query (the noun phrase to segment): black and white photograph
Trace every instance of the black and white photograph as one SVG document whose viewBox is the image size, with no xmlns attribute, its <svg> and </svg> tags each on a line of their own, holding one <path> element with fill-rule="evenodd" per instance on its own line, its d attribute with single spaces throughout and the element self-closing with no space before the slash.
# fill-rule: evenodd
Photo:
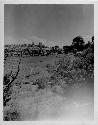
<svg viewBox="0 0 98 125">
<path fill-rule="evenodd" d="M 3 121 L 66 121 L 94 121 L 94 4 L 4 4 L 4 59 L 3 63 L 4 67 L 3 76 Z"/>
</svg>

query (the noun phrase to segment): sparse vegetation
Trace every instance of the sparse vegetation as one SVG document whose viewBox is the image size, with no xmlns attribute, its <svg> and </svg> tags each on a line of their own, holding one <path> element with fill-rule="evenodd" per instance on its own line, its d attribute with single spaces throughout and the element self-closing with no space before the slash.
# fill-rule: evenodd
<svg viewBox="0 0 98 125">
<path fill-rule="evenodd" d="M 61 49 L 57 46 L 50 48 L 45 46 L 40 43 L 38 45 L 34 45 L 34 43 L 31 45 L 26 45 L 28 44 L 22 45 L 12 45 L 14 46 L 9 45 L 5 47 L 5 66 L 4 73 L 3 90 L 4 120 L 7 121 L 21 120 L 22 118 L 21 114 L 17 106 L 17 108 L 13 110 L 13 108 L 12 103 L 14 106 L 18 102 L 20 98 L 22 99 L 27 97 L 31 97 L 32 99 L 36 98 L 37 93 L 41 92 L 42 90 L 46 90 L 50 89 L 53 93 L 64 96 L 65 91 L 76 85 L 80 87 L 81 87 L 80 84 L 84 86 L 85 83 L 90 84 L 85 81 L 89 80 L 92 81 L 92 87 L 94 83 L 94 37 L 92 37 L 92 41 L 85 44 L 83 38 L 81 37 L 76 37 L 73 41 L 72 45 L 68 47 L 65 46 Z M 15 56 L 16 60 L 16 63 L 13 65 L 18 65 L 16 69 L 16 73 L 13 73 L 13 69 L 6 65 L 12 65 L 13 59 L 11 62 L 10 60 L 12 57 L 12 60 Z M 29 58 L 34 59 L 32 58 L 36 59 L 40 58 L 39 61 L 33 62 L 34 63 L 29 62 Z M 27 63 L 23 61 L 23 60 L 27 58 L 28 54 L 29 55 Z M 33 47 L 37 47 L 38 50 L 34 50 Z M 38 93 L 39 97 L 42 95 Z M 14 55 L 15 51 L 17 56 Z M 45 48 L 48 48 L 48 50 L 45 50 Z M 18 58 L 21 61 L 17 61 Z M 71 50 L 70 52 L 70 48 L 71 46 Z M 21 47 L 21 52 L 20 50 Z M 25 55 L 26 57 L 23 56 Z M 39 98 L 38 101 L 39 103 Z"/>
</svg>

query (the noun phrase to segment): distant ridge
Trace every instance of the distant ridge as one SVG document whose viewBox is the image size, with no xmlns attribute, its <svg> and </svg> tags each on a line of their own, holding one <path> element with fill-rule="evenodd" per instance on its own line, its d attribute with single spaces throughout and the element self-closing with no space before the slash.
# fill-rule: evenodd
<svg viewBox="0 0 98 125">
<path fill-rule="evenodd" d="M 47 46 L 51 47 L 57 45 L 63 47 L 61 46 L 66 45 L 66 42 L 64 41 L 53 40 L 49 41 L 51 40 L 46 40 L 39 37 L 33 36 L 29 38 L 26 40 L 30 43 L 35 42 L 33 43 L 38 44 L 40 42 Z"/>
<path fill-rule="evenodd" d="M 35 36 L 32 36 L 26 39 L 21 39 L 15 40 L 17 39 L 11 39 L 7 41 L 8 44 L 32 44 L 33 41 L 35 45 L 39 43 L 40 42 L 44 44 L 46 46 L 51 47 L 57 45 L 60 47 L 68 45 L 68 41 L 63 40 L 65 41 L 54 40 L 50 40 L 52 41 L 44 39 L 43 39 L 39 37 Z M 85 42 L 86 43 L 91 40 L 91 36 L 87 35 L 86 35 L 83 37 Z M 6 43 L 7 42 L 5 42 L 5 43 Z"/>
<path fill-rule="evenodd" d="M 51 47 L 56 45 L 61 46 L 63 46 L 65 42 L 63 41 L 58 41 L 56 40 L 52 41 L 46 40 L 36 36 L 31 36 L 33 37 L 30 37 L 26 39 L 12 40 L 14 39 L 7 40 L 10 41 L 6 43 L 13 44 L 31 44 L 33 41 L 35 45 L 39 43 L 40 42 L 44 44 L 46 46 Z M 13 41 L 14 41 L 14 42 L 13 43 Z"/>
</svg>

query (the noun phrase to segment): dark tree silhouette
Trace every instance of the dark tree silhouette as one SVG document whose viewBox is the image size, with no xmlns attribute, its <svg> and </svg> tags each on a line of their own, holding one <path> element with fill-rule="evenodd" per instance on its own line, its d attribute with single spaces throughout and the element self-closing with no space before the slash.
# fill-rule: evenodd
<svg viewBox="0 0 98 125">
<path fill-rule="evenodd" d="M 63 50 L 65 54 L 70 53 L 68 52 L 73 52 L 73 47 L 71 46 L 63 46 Z"/>
<path fill-rule="evenodd" d="M 80 36 L 78 36 L 74 38 L 72 44 L 73 49 L 77 51 L 82 51 L 84 46 L 84 42 L 85 43 L 83 38 Z"/>
<path fill-rule="evenodd" d="M 92 42 L 94 45 L 94 36 L 92 36 Z"/>
</svg>

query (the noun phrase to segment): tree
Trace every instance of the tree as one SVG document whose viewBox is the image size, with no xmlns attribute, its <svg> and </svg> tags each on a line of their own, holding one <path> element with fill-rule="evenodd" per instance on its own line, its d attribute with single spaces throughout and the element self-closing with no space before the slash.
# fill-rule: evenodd
<svg viewBox="0 0 98 125">
<path fill-rule="evenodd" d="M 91 48 L 93 53 L 94 53 L 94 36 L 92 36 Z"/>
<path fill-rule="evenodd" d="M 58 50 L 59 48 L 60 47 L 56 45 L 55 48 L 55 50 Z"/>
<path fill-rule="evenodd" d="M 94 36 L 92 36 L 92 42 L 94 45 Z"/>
<path fill-rule="evenodd" d="M 85 43 L 83 38 L 80 36 L 78 36 L 74 38 L 72 43 L 72 47 L 77 51 L 82 51 L 84 46 L 84 42 Z"/>
<path fill-rule="evenodd" d="M 55 47 L 54 45 L 55 53 L 58 53 L 59 49 L 60 49 L 59 46 L 56 45 Z"/>
<path fill-rule="evenodd" d="M 52 54 L 56 53 L 55 52 L 55 47 L 51 47 L 50 52 Z"/>
<path fill-rule="evenodd" d="M 69 53 L 73 51 L 73 47 L 71 46 L 63 46 L 63 50 L 65 54 Z"/>
<path fill-rule="evenodd" d="M 45 45 L 42 43 L 40 41 L 38 45 L 37 45 L 40 49 L 45 48 Z"/>
</svg>

